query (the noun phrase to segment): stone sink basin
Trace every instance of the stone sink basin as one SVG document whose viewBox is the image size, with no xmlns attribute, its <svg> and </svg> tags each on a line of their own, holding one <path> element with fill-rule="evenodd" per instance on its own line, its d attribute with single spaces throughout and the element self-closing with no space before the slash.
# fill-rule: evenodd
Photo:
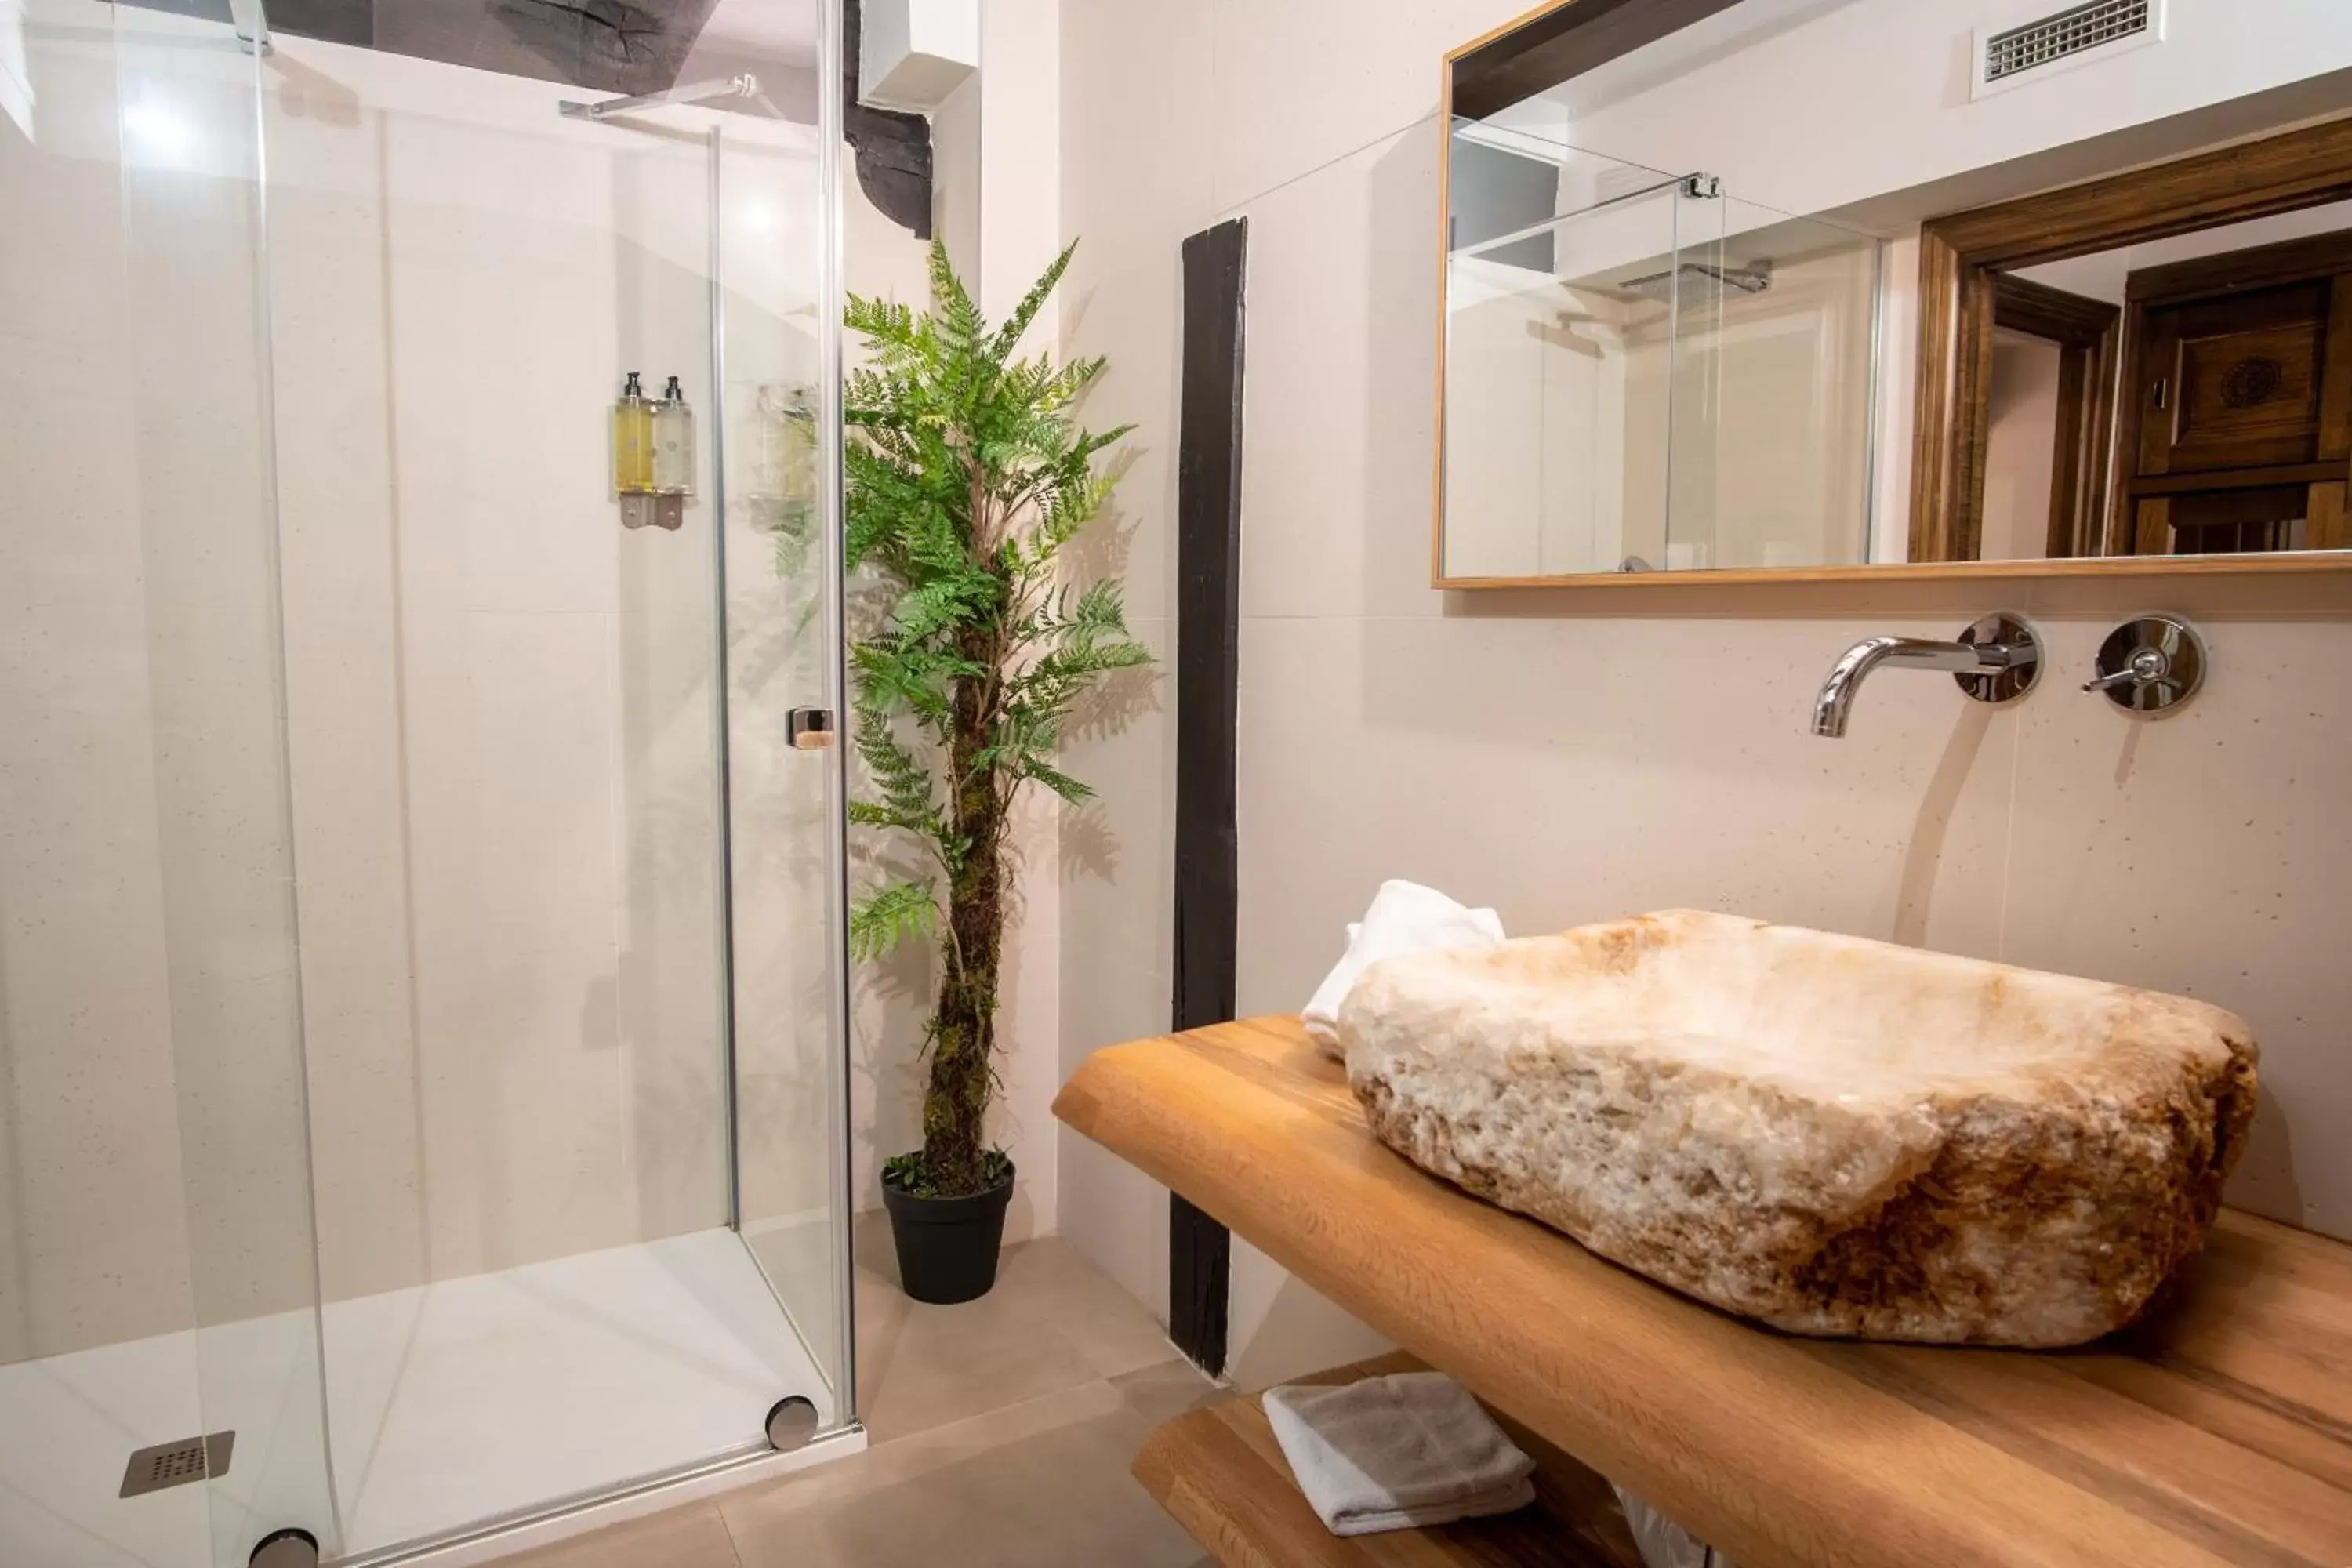
<svg viewBox="0 0 2352 1568">
<path fill-rule="evenodd" d="M 1717 1307 L 1799 1333 L 2037 1347 L 2075 1345 L 2125 1326 L 2202 1241 L 2254 1112 L 2256 1047 L 2242 1020 L 2205 1002 L 1718 914 L 1675 910 L 1472 950 L 1394 958 L 1370 968 L 1340 1011 L 1349 1081 L 1380 1139 L 1432 1173 L 1561 1230 L 1602 1256 Z"/>
</svg>

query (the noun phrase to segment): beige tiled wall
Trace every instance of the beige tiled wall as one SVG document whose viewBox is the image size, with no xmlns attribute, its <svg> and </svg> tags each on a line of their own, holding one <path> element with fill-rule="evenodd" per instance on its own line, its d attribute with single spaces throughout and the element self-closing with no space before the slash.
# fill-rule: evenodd
<svg viewBox="0 0 2352 1568">
<path fill-rule="evenodd" d="M 1065 336 L 1113 363 L 1091 414 L 1142 425 L 1118 506 L 1135 604 L 1156 641 L 1171 639 L 1178 246 L 1184 234 L 1231 215 L 1250 220 L 1240 691 L 1241 1009 L 1295 1010 L 1339 950 L 1341 930 L 1384 876 L 1411 876 L 1498 908 L 1515 931 L 1678 904 L 1724 909 L 2206 995 L 2247 1014 L 2265 1046 L 2263 1113 L 2234 1201 L 2330 1233 L 2352 1236 L 2352 1156 L 2331 1132 L 2352 1096 L 2341 1052 L 2352 979 L 2326 935 L 2352 860 L 2331 783 L 2347 763 L 2352 702 L 2324 673 L 2352 652 L 2352 593 L 2332 582 L 1623 589 L 1446 595 L 1428 589 L 1437 59 L 1444 48 L 1509 16 L 1511 1 L 1180 6 L 1087 0 L 1063 14 L 1063 224 L 1086 242 Z M 1172 763 L 1165 684 L 1069 752 L 1104 799 L 1064 828 L 1062 1061 L 1166 1025 Z M 2002 604 L 2032 613 L 2051 637 L 2053 673 L 2027 703 L 1996 712 L 1969 705 L 1942 679 L 1884 674 L 1862 694 L 1847 741 L 1806 734 L 1808 700 L 1832 658 L 1857 637 L 1885 630 L 1939 636 Z M 2164 724 L 2133 725 L 2074 687 L 2111 621 L 2148 605 L 2190 612 L 2210 635 L 2215 674 L 2195 707 Z M 1152 1185 L 1076 1137 L 1064 1138 L 1064 1232 L 1156 1310 L 1164 1302 L 1164 1205 Z M 1248 1382 L 1342 1358 L 1360 1334 L 1245 1247 L 1235 1260 L 1235 1373 Z"/>
</svg>

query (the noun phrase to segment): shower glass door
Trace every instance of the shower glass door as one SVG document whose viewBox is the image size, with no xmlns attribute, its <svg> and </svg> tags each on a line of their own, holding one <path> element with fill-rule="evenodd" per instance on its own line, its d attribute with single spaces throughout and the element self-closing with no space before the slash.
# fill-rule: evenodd
<svg viewBox="0 0 2352 1568">
<path fill-rule="evenodd" d="M 301 878 L 326 1407 L 343 1548 L 357 1558 L 396 1552 L 697 1468 L 771 1457 L 770 1412 L 803 1401 L 795 1436 L 849 1418 L 839 1301 L 846 1250 L 831 1182 L 840 1158 L 837 756 L 788 743 L 790 709 L 831 706 L 838 653 L 821 477 L 832 457 L 818 392 L 830 348 L 817 133 L 758 95 L 592 113 L 625 86 L 693 88 L 673 58 L 643 83 L 567 35 L 561 47 L 487 4 L 462 49 L 377 28 L 372 46 L 278 32 L 263 77 L 295 831 Z M 642 418 L 657 437 L 650 477 L 628 466 L 624 432 Z"/>
<path fill-rule="evenodd" d="M 831 274 L 832 245 L 808 242 L 826 230 L 833 168 L 816 128 L 772 119 L 730 125 L 720 133 L 719 215 L 727 514 L 725 570 L 734 974 L 736 1210 L 739 1227 L 825 1378 L 823 1419 L 833 1425 L 853 1414 L 843 951 L 843 757 L 836 748 L 796 744 L 785 715 L 803 705 L 839 712 L 841 647 L 835 447 L 840 316 Z"/>
<path fill-rule="evenodd" d="M 0 1562 L 239 1567 L 270 1531 L 306 1528 L 330 1554 L 338 1550 L 322 1424 L 297 916 L 272 482 L 264 203 L 254 16 L 194 5 L 195 16 L 84 0 L 19 0 L 0 12 L 0 337 L 17 393 L 0 438 L 12 503 L 0 510 Z"/>
</svg>

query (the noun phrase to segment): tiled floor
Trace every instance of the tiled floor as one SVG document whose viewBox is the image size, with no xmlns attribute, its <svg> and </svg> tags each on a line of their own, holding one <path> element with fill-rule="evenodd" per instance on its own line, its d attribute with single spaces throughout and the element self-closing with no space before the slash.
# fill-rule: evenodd
<svg viewBox="0 0 2352 1568">
<path fill-rule="evenodd" d="M 861 1232 L 857 1311 L 861 1397 L 873 1444 L 866 1454 L 510 1559 L 514 1568 L 881 1568 L 935 1562 L 971 1568 L 1190 1567 L 1205 1562 L 1200 1548 L 1133 1483 L 1127 1468 L 1150 1426 L 1213 1394 L 1211 1385 L 1174 1354 L 1152 1317 L 1062 1241 L 1047 1237 L 1009 1250 L 992 1295 L 961 1307 L 912 1304 L 891 1283 L 885 1233 Z"/>
</svg>

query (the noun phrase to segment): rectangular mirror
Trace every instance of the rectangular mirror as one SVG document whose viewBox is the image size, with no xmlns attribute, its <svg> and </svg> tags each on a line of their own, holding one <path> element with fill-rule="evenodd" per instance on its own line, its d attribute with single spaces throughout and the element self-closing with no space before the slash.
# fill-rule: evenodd
<svg viewBox="0 0 2352 1568">
<path fill-rule="evenodd" d="M 2317 569 L 2352 564 L 2352 135 L 2342 83 L 2352 72 L 2352 14 L 2336 0 L 2276 0 L 2250 35 L 2221 0 L 2099 0 L 2072 7 L 2003 0 L 1563 0 L 1446 57 L 1433 582 L 1447 587 L 1933 569 L 1941 573 Z"/>
</svg>

